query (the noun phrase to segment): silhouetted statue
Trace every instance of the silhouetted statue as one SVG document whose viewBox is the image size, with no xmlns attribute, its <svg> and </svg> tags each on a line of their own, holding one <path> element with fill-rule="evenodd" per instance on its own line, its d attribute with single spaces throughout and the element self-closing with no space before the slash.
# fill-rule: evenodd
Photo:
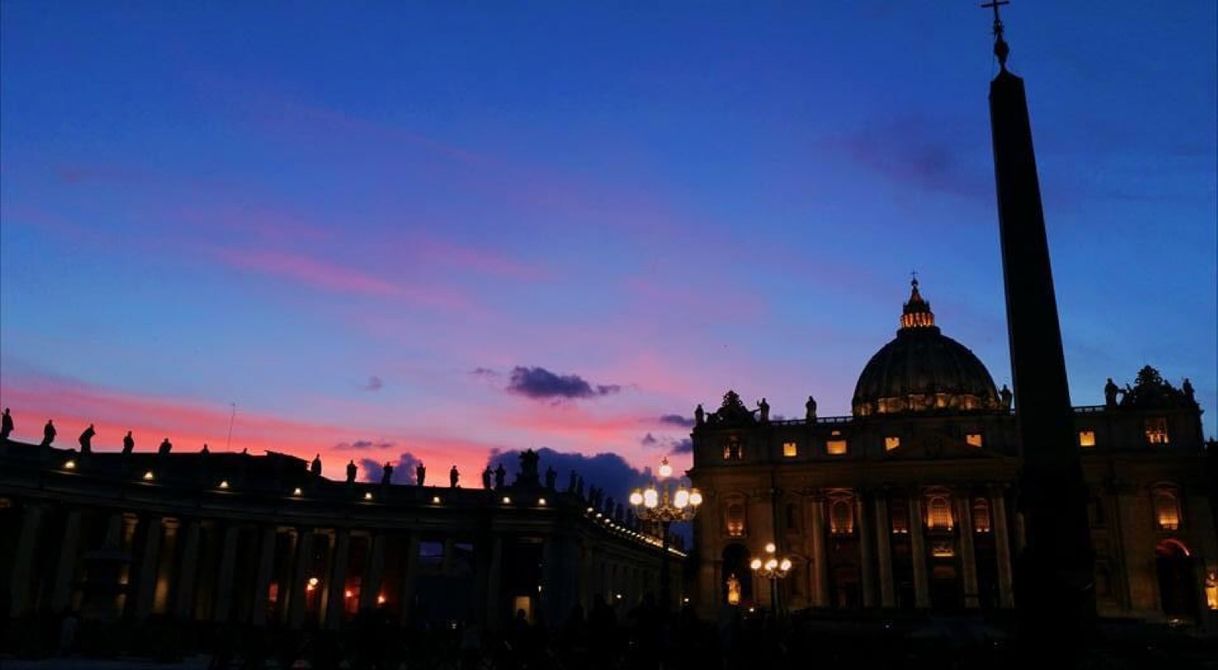
<svg viewBox="0 0 1218 670">
<path fill-rule="evenodd" d="M 538 468 L 539 456 L 534 450 L 530 448 L 521 453 L 519 458 L 520 460 L 521 469 L 518 475 L 518 480 L 528 486 L 535 486 L 539 485 L 539 477 Z"/>
<path fill-rule="evenodd" d="M 9 408 L 4 408 L 2 417 L 0 417 L 0 440 L 8 439 L 14 429 L 14 423 Z"/>
<path fill-rule="evenodd" d="M 123 445 L 122 454 L 127 455 L 131 454 L 133 451 L 135 446 L 135 442 L 131 431 L 129 430 L 123 438 Z"/>
<path fill-rule="evenodd" d="M 769 416 L 770 406 L 764 396 L 757 404 L 760 415 L 760 421 L 764 423 L 769 422 Z"/>
<path fill-rule="evenodd" d="M 570 471 L 568 486 L 567 487 L 567 493 L 575 493 L 576 485 L 576 480 L 577 476 L 574 470 Z"/>
<path fill-rule="evenodd" d="M 57 433 L 52 421 L 50 418 L 44 427 L 44 436 L 40 446 L 49 447 L 53 442 Z"/>
<path fill-rule="evenodd" d="M 459 473 L 458 469 L 455 464 L 451 468 L 449 473 L 450 481 L 450 488 L 457 488 L 459 481 Z"/>
<path fill-rule="evenodd" d="M 1012 406 L 1013 394 L 1005 383 L 999 392 L 1002 410 L 1010 410 Z"/>
<path fill-rule="evenodd" d="M 1185 378 L 1183 381 L 1181 389 L 1183 392 L 1188 402 L 1195 403 L 1195 390 L 1189 379 Z"/>
<path fill-rule="evenodd" d="M 557 472 L 549 465 L 545 474 L 545 487 L 550 490 L 555 490 Z"/>
<path fill-rule="evenodd" d="M 506 471 L 501 462 L 496 469 L 494 474 L 496 490 L 504 487 L 505 483 Z"/>
<path fill-rule="evenodd" d="M 392 476 L 394 468 L 391 463 L 386 462 L 383 467 L 381 482 L 382 485 L 390 485 Z"/>
<path fill-rule="evenodd" d="M 346 467 L 346 483 L 354 483 L 358 472 L 358 468 L 352 459 Z"/>
<path fill-rule="evenodd" d="M 1105 400 L 1105 405 L 1108 407 L 1115 407 L 1117 404 L 1117 396 L 1120 390 L 1110 377 L 1108 377 L 1104 388 Z"/>
<path fill-rule="evenodd" d="M 91 440 L 96 434 L 93 424 L 91 424 L 82 433 L 79 438 L 80 449 L 82 454 L 91 453 Z"/>
<path fill-rule="evenodd" d="M 312 461 L 310 467 L 310 472 L 313 476 L 318 477 L 322 474 L 322 465 L 319 452 Z"/>
<path fill-rule="evenodd" d="M 158 454 L 162 455 L 169 454 L 172 449 L 172 445 L 167 436 L 159 446 L 158 450 Z"/>
<path fill-rule="evenodd" d="M 206 455 L 210 454 L 210 450 L 208 444 L 204 443 L 201 450 L 201 454 Z"/>
<path fill-rule="evenodd" d="M 576 475 L 576 494 L 581 500 L 584 496 L 585 489 L 584 486 L 584 482 L 582 476 Z"/>
<path fill-rule="evenodd" d="M 817 418 L 817 403 L 812 395 L 809 395 L 807 402 L 805 404 L 805 421 L 809 423 L 815 422 Z"/>
<path fill-rule="evenodd" d="M 614 501 L 612 496 L 608 496 L 605 500 L 603 505 L 602 512 L 605 516 L 612 517 L 614 512 Z"/>
<path fill-rule="evenodd" d="M 426 475 L 426 469 L 424 463 L 420 461 L 416 467 L 416 485 L 420 487 L 424 486 L 425 479 Z"/>
<path fill-rule="evenodd" d="M 694 416 L 695 414 L 695 425 L 699 426 L 704 424 L 705 418 L 705 412 L 702 405 L 698 404 L 695 409 Z"/>
</svg>

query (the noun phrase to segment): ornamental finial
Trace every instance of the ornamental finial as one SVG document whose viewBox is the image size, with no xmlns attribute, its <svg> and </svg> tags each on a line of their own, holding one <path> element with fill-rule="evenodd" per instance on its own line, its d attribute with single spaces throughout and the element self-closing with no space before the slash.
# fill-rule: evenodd
<svg viewBox="0 0 1218 670">
<path fill-rule="evenodd" d="M 999 7 L 1010 4 L 1009 0 L 990 0 L 992 1 L 979 5 L 983 8 L 992 8 L 994 16 L 994 20 L 992 30 L 995 38 L 994 51 L 995 55 L 998 59 L 1001 69 L 1005 71 L 1007 58 L 1009 54 L 1010 49 L 1004 38 L 1004 27 L 999 12 Z"/>
</svg>

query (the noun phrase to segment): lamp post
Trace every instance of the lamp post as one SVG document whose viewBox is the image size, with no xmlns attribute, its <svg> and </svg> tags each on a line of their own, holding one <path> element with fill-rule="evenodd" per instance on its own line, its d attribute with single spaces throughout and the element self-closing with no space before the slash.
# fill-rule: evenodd
<svg viewBox="0 0 1218 670">
<path fill-rule="evenodd" d="M 765 544 L 766 560 L 756 557 L 751 560 L 750 567 L 756 576 L 769 579 L 771 590 L 771 608 L 775 615 L 778 616 L 777 601 L 777 582 L 787 576 L 792 566 L 792 562 L 789 557 L 777 558 L 776 553 L 776 545 L 772 542 Z"/>
<path fill-rule="evenodd" d="M 672 522 L 692 520 L 703 501 L 702 493 L 695 488 L 686 489 L 680 482 L 665 482 L 674 474 L 666 456 L 661 461 L 658 471 L 659 478 L 645 489 L 636 489 L 631 492 L 629 500 L 638 519 L 645 522 L 654 522 L 660 524 L 662 539 L 662 551 L 660 571 L 660 595 L 662 608 L 667 610 L 670 605 L 671 596 L 669 562 L 669 530 Z"/>
</svg>

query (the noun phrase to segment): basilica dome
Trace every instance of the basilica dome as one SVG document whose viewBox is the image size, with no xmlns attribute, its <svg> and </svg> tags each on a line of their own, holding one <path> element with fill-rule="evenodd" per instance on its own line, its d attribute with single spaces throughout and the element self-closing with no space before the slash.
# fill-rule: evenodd
<svg viewBox="0 0 1218 670">
<path fill-rule="evenodd" d="M 897 336 L 877 352 L 866 365 L 857 381 L 852 403 L 854 416 L 944 411 L 956 412 L 1000 409 L 999 396 L 989 372 L 973 352 L 958 342 L 942 334 L 936 325 L 929 304 L 921 295 L 915 278 L 909 301 L 905 303 Z"/>
</svg>

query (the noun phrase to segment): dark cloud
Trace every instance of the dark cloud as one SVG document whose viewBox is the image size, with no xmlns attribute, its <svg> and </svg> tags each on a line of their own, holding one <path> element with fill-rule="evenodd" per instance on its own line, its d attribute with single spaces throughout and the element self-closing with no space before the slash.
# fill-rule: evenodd
<svg viewBox="0 0 1218 670">
<path fill-rule="evenodd" d="M 631 489 L 650 482 L 651 474 L 649 469 L 638 470 L 629 465 L 621 456 L 611 453 L 601 453 L 591 457 L 576 453 L 563 453 L 544 447 L 538 450 L 540 471 L 544 473 L 547 467 L 553 467 L 559 474 L 558 487 L 565 490 L 572 470 L 584 478 L 585 494 L 590 486 L 597 486 L 605 490 L 607 495 L 625 504 Z M 488 465 L 493 469 L 502 464 L 509 474 L 508 483 L 512 481 L 519 469 L 520 450 L 501 451 L 495 448 L 489 456 Z"/>
<path fill-rule="evenodd" d="M 420 461 L 410 452 L 404 452 L 399 455 L 397 461 L 393 463 L 394 470 L 391 476 L 391 482 L 397 484 L 415 483 L 415 468 Z M 383 462 L 370 458 L 361 458 L 358 462 L 364 481 L 371 482 L 380 482 L 383 475 Z"/>
<path fill-rule="evenodd" d="M 396 442 L 384 441 L 358 440 L 353 442 L 347 443 L 347 442 L 336 444 L 333 449 L 340 451 L 355 450 L 387 449 L 395 446 Z"/>
<path fill-rule="evenodd" d="M 379 376 L 373 375 L 369 377 L 367 382 L 363 387 L 364 390 L 369 391 L 378 391 L 383 388 L 383 381 Z"/>
<path fill-rule="evenodd" d="M 509 392 L 537 399 L 568 399 L 597 397 L 617 393 L 622 389 L 619 385 L 593 385 L 576 374 L 560 375 L 540 367 L 526 367 L 518 366 L 513 368 L 507 389 Z"/>
<path fill-rule="evenodd" d="M 692 440 L 689 438 L 685 438 L 671 443 L 670 453 L 675 454 L 681 454 L 692 453 L 693 449 Z"/>
<path fill-rule="evenodd" d="M 640 439 L 640 444 L 646 446 L 650 446 L 655 444 L 659 441 L 650 433 L 647 433 L 644 437 Z"/>
<path fill-rule="evenodd" d="M 469 372 L 472 375 L 482 377 L 496 378 L 500 376 L 498 372 L 492 369 L 484 367 L 478 367 Z"/>
<path fill-rule="evenodd" d="M 694 423 L 694 418 L 676 414 L 667 414 L 659 417 L 659 422 L 665 424 L 682 427 L 693 428 L 695 421 Z"/>
</svg>

